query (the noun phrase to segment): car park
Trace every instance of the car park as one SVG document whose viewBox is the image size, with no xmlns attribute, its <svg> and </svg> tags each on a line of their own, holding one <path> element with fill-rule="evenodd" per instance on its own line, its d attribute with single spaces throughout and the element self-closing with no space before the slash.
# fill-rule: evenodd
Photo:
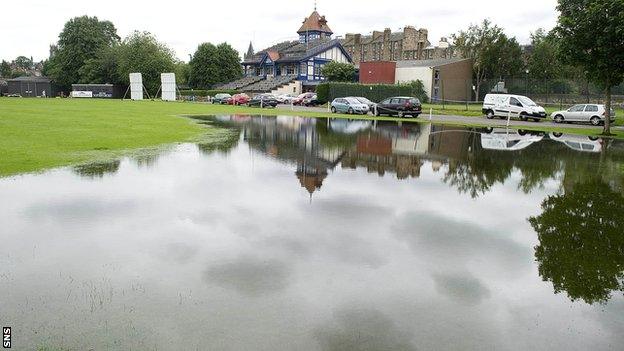
<svg viewBox="0 0 624 351">
<path fill-rule="evenodd" d="M 551 116 L 556 123 L 572 122 L 587 123 L 597 126 L 605 122 L 606 118 L 606 109 L 604 105 L 598 104 L 577 104 L 566 110 L 558 111 L 552 113 Z M 611 109 L 610 119 L 613 123 L 615 120 L 615 113 L 613 109 Z"/>
<path fill-rule="evenodd" d="M 217 94 L 213 97 L 212 102 L 214 104 L 226 104 L 228 99 L 232 97 L 232 95 L 224 93 L 220 94 Z"/>
<path fill-rule="evenodd" d="M 366 114 L 370 111 L 369 106 L 352 97 L 348 97 L 346 98 L 337 98 L 332 101 L 331 105 L 331 109 L 332 113 L 362 114 Z"/>
<path fill-rule="evenodd" d="M 272 94 L 259 94 L 249 100 L 248 105 L 250 106 L 267 107 L 271 107 L 275 108 L 278 104 L 278 101 L 276 97 Z"/>
<path fill-rule="evenodd" d="M 492 119 L 496 117 L 503 118 L 516 117 L 524 121 L 531 119 L 538 123 L 541 119 L 545 119 L 547 115 L 545 109 L 534 102 L 529 98 L 521 95 L 499 94 L 487 94 L 484 100 L 482 111 L 485 116 L 489 119 Z"/>
<path fill-rule="evenodd" d="M 414 117 L 418 117 L 422 112 L 422 107 L 421 102 L 417 98 L 411 97 L 390 97 L 376 105 L 377 107 L 375 113 L 376 116 L 387 115 L 391 116 L 396 115 L 399 117 L 403 117 L 409 115 Z"/>
<path fill-rule="evenodd" d="M 236 94 L 226 100 L 227 104 L 232 105 L 243 105 L 248 103 L 250 99 L 250 97 L 246 94 L 242 93 L 240 94 Z"/>
</svg>

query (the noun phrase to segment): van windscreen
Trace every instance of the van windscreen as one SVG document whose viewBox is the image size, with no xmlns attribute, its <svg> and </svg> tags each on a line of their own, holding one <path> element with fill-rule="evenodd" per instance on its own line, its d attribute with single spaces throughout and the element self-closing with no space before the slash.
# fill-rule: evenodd
<svg viewBox="0 0 624 351">
<path fill-rule="evenodd" d="M 523 105 L 530 106 L 537 106 L 537 104 L 530 99 L 526 97 L 519 96 L 518 98 L 522 103 Z"/>
</svg>

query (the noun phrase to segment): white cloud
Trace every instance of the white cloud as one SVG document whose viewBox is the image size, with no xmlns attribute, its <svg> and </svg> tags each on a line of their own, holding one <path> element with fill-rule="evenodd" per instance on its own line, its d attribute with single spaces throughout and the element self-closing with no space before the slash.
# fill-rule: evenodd
<svg viewBox="0 0 624 351">
<path fill-rule="evenodd" d="M 175 50 L 180 59 L 187 60 L 199 43 L 227 41 L 240 51 L 245 51 L 251 39 L 259 50 L 278 41 L 296 38 L 296 31 L 304 18 L 313 10 L 313 0 L 276 0 L 260 3 L 248 0 L 215 3 L 208 1 L 191 0 L 166 4 L 152 1 L 130 1 L 112 0 L 97 2 L 72 0 L 52 2 L 45 0 L 32 0 L 28 2 L 9 2 L 3 5 L 4 15 L 0 24 L 0 58 L 12 59 L 19 55 L 32 56 L 37 60 L 47 58 L 49 45 L 55 42 L 65 22 L 72 17 L 86 14 L 113 21 L 122 37 L 136 29 L 150 31 Z M 348 32 L 366 33 L 387 28 L 395 30 L 410 25 L 427 29 L 432 42 L 486 18 L 503 27 L 509 35 L 516 36 L 520 42 L 527 42 L 530 32 L 540 27 L 552 28 L 556 21 L 556 0 L 527 0 L 515 5 L 495 0 L 479 0 L 473 1 L 449 0 L 442 2 L 398 0 L 376 1 L 346 0 L 336 1 L 319 0 L 319 13 L 326 16 L 336 35 L 343 35 Z"/>
</svg>

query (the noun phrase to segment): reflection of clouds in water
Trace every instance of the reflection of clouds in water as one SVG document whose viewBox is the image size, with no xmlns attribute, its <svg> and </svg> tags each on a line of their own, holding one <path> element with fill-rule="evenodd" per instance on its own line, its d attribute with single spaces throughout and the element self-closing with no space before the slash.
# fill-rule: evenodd
<svg viewBox="0 0 624 351">
<path fill-rule="evenodd" d="M 40 220 L 49 218 L 53 218 L 61 220 L 84 220 L 95 221 L 104 219 L 104 217 L 109 217 L 126 216 L 130 213 L 139 209 L 140 203 L 136 200 L 106 200 L 94 197 L 58 200 L 42 203 L 38 203 L 26 208 L 23 213 L 26 217 L 32 220 Z"/>
<path fill-rule="evenodd" d="M 166 245 L 165 252 L 165 257 L 170 260 L 177 263 L 182 264 L 188 263 L 189 261 L 197 255 L 199 250 L 197 246 L 193 246 L 183 243 L 171 243 Z"/>
<path fill-rule="evenodd" d="M 371 202 L 362 197 L 347 195 L 342 196 L 335 196 L 329 199 L 324 199 L 314 200 L 312 206 L 305 204 L 300 204 L 300 206 L 307 216 L 325 218 L 329 216 L 338 216 L 350 224 L 359 225 L 365 224 L 360 222 L 363 219 L 374 220 L 375 217 L 386 218 L 394 213 L 390 208 L 378 205 Z"/>
<path fill-rule="evenodd" d="M 262 260 L 258 258 L 250 257 L 242 257 L 233 261 L 209 267 L 204 274 L 204 279 L 210 284 L 216 284 L 222 287 L 235 290 L 243 295 L 254 296 L 264 295 L 283 290 L 288 287 L 290 278 L 292 273 L 291 268 L 284 263 L 276 260 Z"/>
<path fill-rule="evenodd" d="M 417 350 L 411 341 L 411 336 L 401 329 L 391 320 L 379 311 L 370 309 L 349 309 L 336 312 L 334 316 L 334 320 L 316 330 L 316 338 L 320 344 L 321 350 L 328 351 L 350 351 L 355 350 L 364 351 L 391 350 L 404 351 Z"/>
<path fill-rule="evenodd" d="M 419 254 L 425 254 L 436 260 L 455 262 L 457 266 L 462 266 L 471 261 L 491 261 L 491 266 L 504 270 L 506 274 L 515 273 L 530 269 L 532 265 L 532 251 L 527 247 L 505 237 L 506 233 L 498 233 L 471 223 L 460 222 L 449 217 L 445 217 L 423 212 L 412 212 L 405 215 L 397 221 L 393 229 L 396 235 L 405 240 L 414 251 Z"/>
<path fill-rule="evenodd" d="M 441 274 L 435 274 L 433 277 L 437 289 L 440 293 L 460 302 L 464 304 L 473 305 L 478 305 L 481 301 L 490 297 L 490 291 L 484 284 L 470 273 L 468 272 L 461 273 Z"/>
</svg>

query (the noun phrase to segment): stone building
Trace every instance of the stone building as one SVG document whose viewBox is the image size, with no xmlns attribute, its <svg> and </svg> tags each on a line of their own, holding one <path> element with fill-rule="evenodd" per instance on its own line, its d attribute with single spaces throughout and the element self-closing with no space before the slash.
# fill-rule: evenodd
<svg viewBox="0 0 624 351">
<path fill-rule="evenodd" d="M 402 32 L 393 32 L 388 28 L 383 31 L 373 31 L 372 35 L 352 34 L 354 33 L 346 34 L 345 38 L 340 41 L 352 58 L 354 64 L 359 65 L 360 62 L 377 61 L 393 61 L 416 60 L 444 59 L 457 58 L 457 54 L 446 38 L 442 38 L 437 46 L 433 46 L 428 39 L 428 31 L 425 29 L 417 29 L 412 26 L 406 26 Z"/>
</svg>

